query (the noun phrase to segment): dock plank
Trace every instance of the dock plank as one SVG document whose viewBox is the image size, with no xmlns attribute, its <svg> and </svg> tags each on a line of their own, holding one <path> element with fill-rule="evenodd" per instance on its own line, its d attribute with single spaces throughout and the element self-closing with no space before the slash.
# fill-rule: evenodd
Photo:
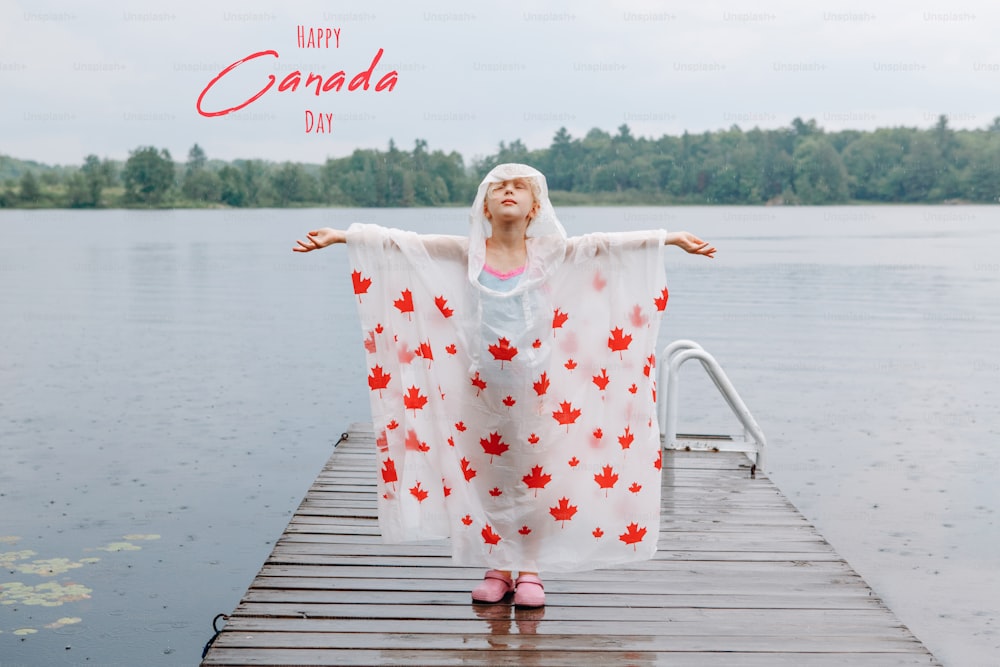
<svg viewBox="0 0 1000 667">
<path fill-rule="evenodd" d="M 548 605 L 542 610 L 515 610 L 509 605 L 473 605 L 468 592 L 482 574 L 479 569 L 452 565 L 446 541 L 384 545 L 377 527 L 374 439 L 369 429 L 355 428 L 336 448 L 268 558 L 204 658 L 202 666 L 245 665 L 591 665 L 628 664 L 685 666 L 842 665 L 883 666 L 940 664 L 765 475 L 750 480 L 747 460 L 741 453 L 669 451 L 664 454 L 662 517 L 658 551 L 653 559 L 612 570 L 545 575 Z"/>
</svg>

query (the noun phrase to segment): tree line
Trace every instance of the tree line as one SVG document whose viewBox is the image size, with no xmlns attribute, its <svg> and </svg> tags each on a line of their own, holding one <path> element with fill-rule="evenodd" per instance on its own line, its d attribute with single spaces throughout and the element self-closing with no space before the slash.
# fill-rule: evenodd
<svg viewBox="0 0 1000 667">
<path fill-rule="evenodd" d="M 411 151 L 399 149 L 391 139 L 386 150 L 357 149 L 349 156 L 329 159 L 322 165 L 257 160 L 209 161 L 202 147 L 193 145 L 184 163 L 176 163 L 167 150 L 146 146 L 134 149 L 123 164 L 89 154 L 79 168 L 48 168 L 0 157 L 0 207 L 183 207 L 187 206 L 280 207 L 309 206 L 392 207 L 468 205 L 482 176 L 499 162 L 525 162 L 545 173 L 556 204 L 791 204 L 1000 202 L 1000 116 L 984 129 L 954 130 L 944 115 L 929 129 L 902 127 L 826 132 L 812 120 L 795 119 L 787 128 L 743 130 L 736 124 L 726 130 L 655 138 L 635 137 L 627 125 L 621 125 L 614 134 L 595 128 L 577 139 L 560 127 L 547 148 L 530 150 L 519 140 L 501 142 L 495 154 L 467 161 L 457 152 L 430 151 L 426 141 L 417 139 Z"/>
</svg>

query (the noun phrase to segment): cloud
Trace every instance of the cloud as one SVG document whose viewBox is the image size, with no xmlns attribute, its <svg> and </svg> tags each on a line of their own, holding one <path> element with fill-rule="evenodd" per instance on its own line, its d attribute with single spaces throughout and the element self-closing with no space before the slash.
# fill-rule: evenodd
<svg viewBox="0 0 1000 667">
<path fill-rule="evenodd" d="M 948 113 L 955 127 L 983 127 L 991 122 L 1000 78 L 1000 51 L 991 35 L 1000 11 L 982 0 L 954 7 L 914 6 L 898 1 L 827 7 L 766 0 L 751 8 L 735 2 L 708 2 L 676 7 L 641 1 L 612 5 L 591 0 L 555 8 L 530 1 L 478 6 L 450 0 L 418 6 L 400 2 L 296 3 L 294 8 L 269 5 L 220 7 L 186 0 L 139 8 L 108 0 L 87 5 L 15 2 L 1 24 L 0 80 L 6 93 L 2 119 L 13 131 L 2 149 L 13 156 L 78 164 L 88 152 L 121 159 L 140 144 L 166 147 L 178 158 L 196 141 L 214 158 L 245 157 L 320 162 L 358 147 L 385 147 L 391 137 L 401 147 L 425 138 L 432 149 L 456 150 L 468 157 L 494 151 L 499 142 L 520 138 L 530 147 L 544 147 L 561 125 L 578 137 L 595 127 L 610 131 L 626 122 L 637 135 L 706 131 L 732 126 L 784 127 L 795 117 L 814 118 L 826 129 L 932 124 L 939 113 Z M 281 57 L 242 66 L 225 80 L 231 95 L 258 90 L 272 73 L 279 80 L 295 69 L 328 77 L 343 68 L 349 79 L 384 49 L 375 79 L 391 69 L 398 71 L 398 86 L 390 93 L 277 91 L 277 86 L 251 105 L 224 118 L 202 118 L 194 108 L 199 93 L 220 70 L 236 60 L 263 49 L 275 49 Z M 295 33 L 298 25 L 340 28 L 340 48 L 299 49 Z M 333 133 L 306 132 L 305 112 L 333 113 Z"/>
</svg>

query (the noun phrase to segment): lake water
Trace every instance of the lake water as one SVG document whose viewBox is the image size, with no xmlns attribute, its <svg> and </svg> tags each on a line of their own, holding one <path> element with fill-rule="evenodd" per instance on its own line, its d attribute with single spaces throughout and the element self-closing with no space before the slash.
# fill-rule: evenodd
<svg viewBox="0 0 1000 667">
<path fill-rule="evenodd" d="M 460 209 L 394 210 L 0 212 L 0 665 L 193 665 L 210 634 L 213 616 L 233 610 L 343 430 L 369 416 L 361 340 L 343 246 L 303 256 L 290 251 L 294 240 L 316 226 L 372 222 L 421 231 L 465 233 L 466 212 Z M 570 232 L 661 227 L 691 230 L 719 247 L 714 261 L 670 250 L 667 265 L 671 295 L 661 340 L 696 339 L 721 362 L 768 437 L 767 469 L 773 480 L 945 665 L 994 665 L 1000 650 L 1000 532 L 997 527 L 1000 415 L 1000 210 L 996 207 L 846 207 L 830 208 L 564 208 L 558 212 Z M 736 432 L 736 422 L 694 363 L 681 372 L 681 431 Z"/>
</svg>

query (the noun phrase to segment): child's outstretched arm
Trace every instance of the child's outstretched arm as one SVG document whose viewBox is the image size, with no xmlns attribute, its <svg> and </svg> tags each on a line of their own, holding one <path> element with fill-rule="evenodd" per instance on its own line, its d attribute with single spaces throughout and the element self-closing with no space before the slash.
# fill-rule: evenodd
<svg viewBox="0 0 1000 667">
<path fill-rule="evenodd" d="M 292 248 L 293 251 L 300 252 L 308 252 L 338 243 L 346 243 L 346 234 L 344 230 L 340 230 L 329 228 L 322 228 L 318 230 L 308 231 L 306 241 L 296 240 L 297 246 Z"/>
<path fill-rule="evenodd" d="M 674 245 L 689 253 L 703 255 L 713 259 L 716 249 L 707 242 L 703 241 L 695 235 L 685 231 L 669 232 L 666 237 L 665 241 L 665 245 Z"/>
</svg>

